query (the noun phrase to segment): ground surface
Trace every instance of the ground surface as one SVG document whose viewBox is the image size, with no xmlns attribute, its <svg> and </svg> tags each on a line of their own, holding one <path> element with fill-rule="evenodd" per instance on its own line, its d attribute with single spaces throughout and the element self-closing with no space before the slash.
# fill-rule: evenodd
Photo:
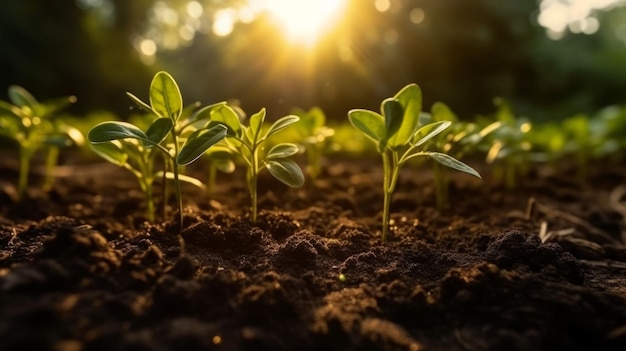
<svg viewBox="0 0 626 351">
<path fill-rule="evenodd" d="M 435 210 L 430 172 L 406 168 L 392 203 L 393 231 L 388 243 L 380 243 L 381 173 L 374 159 L 372 165 L 353 162 L 333 162 L 317 182 L 297 191 L 287 189 L 264 175 L 260 183 L 259 222 L 251 223 L 245 211 L 248 201 L 241 174 L 218 177 L 219 188 L 211 195 L 186 188 L 185 228 L 181 231 L 168 220 L 148 225 L 143 214 L 143 197 L 136 184 L 123 170 L 107 164 L 60 166 L 56 189 L 46 194 L 33 189 L 20 203 L 14 200 L 15 165 L 8 163 L 1 168 L 0 217 L 0 349 L 5 350 L 558 350 L 626 350 L 626 251 L 621 244 L 624 222 L 620 186 L 626 185 L 626 168 L 596 166 L 584 182 L 577 180 L 570 171 L 558 176 L 547 170 L 532 173 L 515 191 L 507 191 L 487 178 L 482 183 L 460 175 L 451 186 L 452 205 L 444 211 Z M 185 240 L 182 253 L 178 233 Z"/>
</svg>

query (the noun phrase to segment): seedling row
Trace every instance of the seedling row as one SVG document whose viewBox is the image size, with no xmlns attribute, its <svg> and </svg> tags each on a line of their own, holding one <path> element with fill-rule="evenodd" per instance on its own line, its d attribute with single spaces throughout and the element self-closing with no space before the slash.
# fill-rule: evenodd
<svg viewBox="0 0 626 351">
<path fill-rule="evenodd" d="M 434 104 L 428 112 L 424 111 L 421 88 L 415 84 L 409 84 L 392 97 L 383 100 L 378 111 L 355 109 L 348 112 L 348 122 L 330 127 L 323 111 L 316 107 L 308 111 L 296 109 L 289 115 L 267 123 L 265 109 L 249 115 L 237 106 L 223 101 L 203 107 L 197 103 L 185 105 L 178 84 L 168 72 L 158 72 L 151 82 L 146 101 L 131 93 L 126 94 L 142 113 L 139 118 L 126 122 L 114 120 L 100 122 L 82 131 L 58 113 L 76 100 L 74 96 L 40 104 L 25 88 L 13 86 L 8 89 L 9 102 L 0 101 L 0 135 L 17 143 L 19 167 L 17 194 L 21 198 L 27 189 L 30 163 L 37 152 L 46 152 L 44 190 L 53 188 L 55 166 L 62 148 L 87 145 L 100 157 L 133 173 L 145 195 L 147 219 L 155 221 L 154 188 L 156 180 L 162 180 L 165 199 L 171 191 L 175 196 L 177 212 L 175 219 L 182 229 L 184 201 L 180 183 L 186 183 L 210 191 L 216 187 L 216 172 L 232 173 L 237 166 L 245 168 L 245 178 L 250 200 L 250 219 L 257 221 L 257 186 L 259 173 L 266 171 L 288 187 L 297 188 L 304 185 L 306 176 L 313 182 L 322 172 L 322 158 L 332 152 L 354 153 L 361 157 L 380 157 L 383 171 L 382 240 L 387 240 L 389 233 L 390 204 L 402 167 L 432 166 L 438 207 L 443 208 L 448 202 L 449 170 L 456 170 L 481 179 L 481 174 L 460 159 L 485 160 L 494 179 L 512 190 L 537 162 L 557 169 L 564 160 L 575 160 L 579 177 L 584 178 L 590 161 L 596 159 L 621 160 L 626 148 L 626 107 L 609 107 L 592 116 L 577 115 L 560 122 L 533 125 L 529 119 L 515 116 L 507 101 L 496 99 L 496 112 L 490 116 L 479 116 L 472 122 L 461 121 L 448 106 L 440 102 Z M 209 173 L 204 181 L 186 174 L 186 167 L 201 158 L 208 162 Z M 305 172 L 293 158 L 302 153 L 306 154 Z"/>
</svg>

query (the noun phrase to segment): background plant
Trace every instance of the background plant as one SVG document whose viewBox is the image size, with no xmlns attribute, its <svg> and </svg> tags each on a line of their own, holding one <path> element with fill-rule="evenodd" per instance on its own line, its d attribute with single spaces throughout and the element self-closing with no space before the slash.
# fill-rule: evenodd
<svg viewBox="0 0 626 351">
<path fill-rule="evenodd" d="M 300 117 L 299 121 L 293 125 L 291 129 L 297 136 L 298 142 L 304 147 L 307 158 L 307 165 L 306 169 L 307 173 L 312 180 L 315 180 L 321 172 L 322 166 L 322 159 L 329 136 L 330 137 L 334 135 L 334 130 L 326 125 L 326 117 L 324 111 L 318 107 L 314 107 L 307 111 L 297 108 L 292 110 L 292 113 Z"/>
<path fill-rule="evenodd" d="M 257 191 L 258 175 L 263 169 L 267 169 L 271 175 L 281 182 L 293 188 L 301 187 L 304 183 L 304 176 L 298 164 L 289 158 L 298 153 L 297 145 L 290 143 L 279 143 L 275 145 L 266 153 L 264 151 L 268 138 L 298 121 L 299 117 L 294 115 L 290 115 L 280 118 L 268 127 L 264 128 L 266 113 L 264 108 L 250 117 L 247 126 L 241 123 L 238 113 L 230 105 L 223 104 L 210 111 L 211 123 L 223 123 L 229 130 L 223 144 L 234 154 L 238 155 L 246 167 L 246 181 L 251 199 L 251 217 L 253 222 L 257 220 Z"/>
<path fill-rule="evenodd" d="M 494 131 L 500 126 L 500 122 L 495 122 L 484 125 L 472 122 L 460 121 L 456 114 L 443 102 L 436 102 L 431 108 L 431 113 L 422 115 L 424 123 L 428 123 L 446 121 L 452 122 L 451 126 L 434 137 L 425 146 L 440 151 L 457 159 L 462 158 L 467 155 L 477 156 L 485 146 L 485 137 Z M 449 203 L 449 196 L 450 178 L 448 172 L 448 167 L 444 167 L 440 162 L 433 162 L 433 169 L 436 199 L 436 204 L 438 209 L 442 209 Z"/>
<path fill-rule="evenodd" d="M 369 110 L 357 109 L 349 111 L 348 116 L 351 124 L 377 144 L 378 152 L 382 155 L 383 167 L 383 190 L 384 200 L 383 207 L 382 240 L 386 241 L 388 236 L 390 203 L 391 197 L 396 186 L 401 167 L 409 160 L 416 157 L 425 156 L 429 157 L 445 166 L 473 175 L 480 178 L 479 173 L 469 166 L 444 153 L 428 151 L 424 151 L 422 147 L 428 141 L 451 125 L 451 121 L 442 121 L 425 124 L 420 122 L 420 118 L 422 106 L 422 92 L 417 84 L 408 84 L 393 97 L 383 100 L 381 107 L 381 114 Z"/>
<path fill-rule="evenodd" d="M 161 71 L 154 76 L 150 86 L 150 104 L 145 103 L 134 95 L 128 93 L 129 97 L 141 108 L 152 113 L 156 117 L 145 132 L 131 123 L 114 121 L 101 123 L 93 128 L 89 134 L 89 140 L 93 143 L 100 143 L 128 139 L 135 139 L 142 143 L 145 149 L 155 148 L 161 151 L 168 161 L 165 166 L 169 163 L 171 167 L 175 186 L 180 226 L 183 226 L 182 198 L 180 182 L 179 166 L 189 164 L 196 160 L 212 146 L 225 137 L 227 128 L 223 125 L 208 123 L 202 128 L 195 128 L 193 123 L 197 122 L 198 115 L 188 120 L 180 120 L 183 113 L 183 100 L 178 86 L 173 78 L 168 73 Z M 179 137 L 184 134 L 187 127 L 192 128 L 181 147 Z M 141 178 L 150 177 L 142 172 L 150 172 L 149 168 L 140 168 Z M 151 164 L 152 162 L 150 153 L 145 152 L 150 156 L 145 161 Z M 113 153 L 118 151 L 110 148 Z M 163 174 L 169 174 L 165 169 Z"/>
<path fill-rule="evenodd" d="M 0 101 L 0 135 L 13 140 L 18 144 L 19 162 L 18 197 L 22 197 L 28 185 L 28 179 L 31 160 L 37 151 L 43 148 L 47 150 L 45 165 L 45 174 L 44 189 L 48 190 L 52 188 L 54 180 L 54 169 L 58 163 L 59 148 L 82 144 L 84 140 L 83 136 L 77 129 L 65 124 L 61 120 L 53 118 L 56 112 L 75 102 L 76 98 L 71 96 L 44 103 L 40 103 L 24 88 L 14 85 L 9 87 L 8 92 L 10 102 Z"/>
</svg>

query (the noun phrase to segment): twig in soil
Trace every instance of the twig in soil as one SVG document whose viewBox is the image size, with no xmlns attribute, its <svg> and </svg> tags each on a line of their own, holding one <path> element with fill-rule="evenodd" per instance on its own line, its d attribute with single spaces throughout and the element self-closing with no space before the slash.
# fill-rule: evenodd
<svg viewBox="0 0 626 351">
<path fill-rule="evenodd" d="M 599 242 L 621 244 L 620 242 L 615 239 L 610 235 L 602 230 L 594 226 L 583 219 L 567 212 L 551 208 L 538 202 L 532 197 L 529 201 L 528 209 L 526 214 L 528 215 L 534 211 L 531 210 L 535 209 L 535 212 L 543 214 L 549 219 L 559 219 L 564 220 L 576 226 L 584 229 L 592 238 L 594 242 Z"/>
</svg>

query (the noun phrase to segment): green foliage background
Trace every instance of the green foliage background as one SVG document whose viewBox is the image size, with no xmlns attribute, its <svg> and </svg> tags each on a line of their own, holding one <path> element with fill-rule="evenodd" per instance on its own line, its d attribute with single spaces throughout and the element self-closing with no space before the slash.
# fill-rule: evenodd
<svg viewBox="0 0 626 351">
<path fill-rule="evenodd" d="M 341 35 L 330 35 L 321 42 L 319 53 L 311 58 L 296 48 L 288 49 L 267 20 L 262 17 L 249 24 L 238 24 L 231 35 L 224 38 L 198 32 L 191 42 L 174 50 L 160 50 L 153 65 L 144 65 L 132 41 L 150 25 L 148 13 L 155 0 L 54 0 L 5 0 L 0 11 L 0 90 L 14 83 L 23 86 L 41 99 L 76 94 L 79 101 L 73 108 L 75 113 L 85 113 L 97 109 L 108 109 L 122 116 L 127 115 L 130 105 L 124 95 L 126 91 L 142 92 L 153 73 L 163 69 L 172 72 L 189 102 L 196 100 L 206 103 L 233 98 L 240 99 L 243 109 L 253 111 L 265 106 L 273 116 L 285 114 L 294 106 L 306 108 L 319 104 L 331 119 L 344 119 L 348 110 L 356 106 L 375 110 L 379 101 L 411 82 L 417 82 L 425 93 L 425 106 L 443 100 L 463 118 L 494 110 L 492 99 L 497 96 L 507 98 L 519 113 L 537 120 L 558 119 L 578 113 L 588 113 L 610 104 L 626 104 L 626 44 L 614 35 L 626 21 L 626 6 L 600 14 L 601 30 L 593 35 L 569 35 L 557 41 L 546 38 L 545 30 L 536 23 L 539 5 L 536 1 L 468 0 L 397 0 L 398 10 L 378 13 L 370 0 L 349 0 L 348 16 L 340 23 Z M 207 19 L 218 9 L 243 0 L 202 1 Z M 416 6 L 424 9 L 425 20 L 417 25 L 408 20 L 407 13 Z M 346 41 L 354 54 L 353 62 L 342 61 L 337 45 Z M 390 30 L 396 31 L 398 38 L 394 45 L 371 37 L 381 38 Z M 185 7 L 187 0 L 166 1 L 171 7 Z M 172 31 L 177 28 L 159 28 Z"/>
</svg>

